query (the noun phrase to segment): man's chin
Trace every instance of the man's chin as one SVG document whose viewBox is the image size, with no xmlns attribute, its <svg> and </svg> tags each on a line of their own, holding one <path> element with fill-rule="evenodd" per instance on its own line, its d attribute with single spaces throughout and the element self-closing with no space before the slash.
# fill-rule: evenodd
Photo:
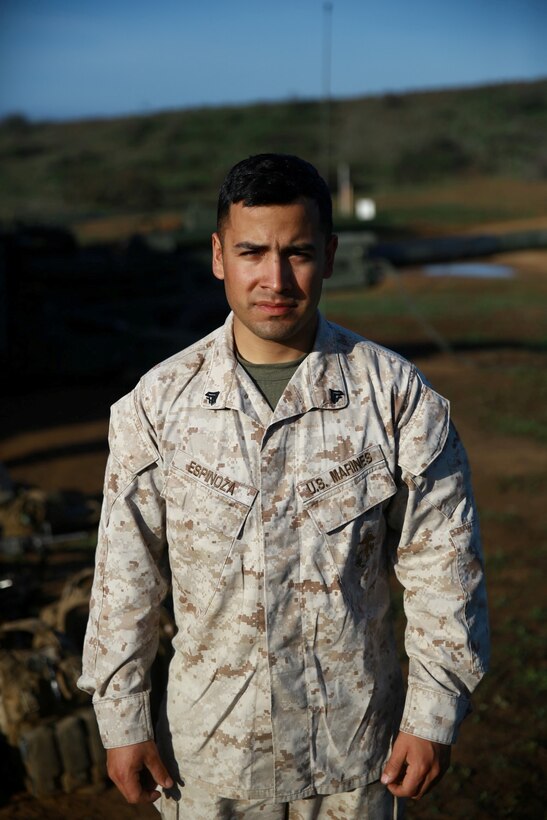
<svg viewBox="0 0 547 820">
<path fill-rule="evenodd" d="M 266 341 L 282 342 L 291 340 L 300 329 L 299 324 L 282 317 L 274 317 L 257 323 L 250 329 L 256 336 Z"/>
</svg>

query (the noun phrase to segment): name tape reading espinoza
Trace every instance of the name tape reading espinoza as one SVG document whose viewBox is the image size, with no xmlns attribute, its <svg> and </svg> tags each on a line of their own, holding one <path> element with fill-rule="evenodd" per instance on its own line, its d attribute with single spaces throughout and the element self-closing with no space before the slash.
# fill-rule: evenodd
<svg viewBox="0 0 547 820">
<path fill-rule="evenodd" d="M 195 461 L 191 460 L 185 466 L 186 471 L 197 478 L 201 482 L 221 492 L 234 498 L 244 504 L 250 505 L 257 493 L 256 489 L 229 478 Z"/>
<path fill-rule="evenodd" d="M 383 456 L 379 446 L 374 446 L 364 451 L 358 455 L 338 464 L 328 471 L 302 482 L 297 485 L 297 489 L 304 500 L 308 500 L 317 494 L 327 490 L 332 486 L 341 482 L 349 477 L 357 475 L 364 472 L 373 465 L 383 461 Z"/>
</svg>

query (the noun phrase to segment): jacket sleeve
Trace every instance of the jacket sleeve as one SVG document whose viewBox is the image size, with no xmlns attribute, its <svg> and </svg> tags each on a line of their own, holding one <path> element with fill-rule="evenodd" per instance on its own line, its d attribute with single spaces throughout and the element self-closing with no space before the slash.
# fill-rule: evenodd
<svg viewBox="0 0 547 820">
<path fill-rule="evenodd" d="M 164 509 L 161 497 L 161 462 L 152 428 L 139 400 L 138 389 L 112 406 L 109 440 L 110 450 L 105 479 L 104 497 L 96 556 L 96 565 L 83 658 L 83 666 L 79 686 L 92 695 L 103 744 L 107 748 L 135 743 L 153 738 L 149 699 L 149 671 L 157 650 L 160 606 L 169 586 L 165 544 Z"/>
<path fill-rule="evenodd" d="M 408 689 L 400 730 L 448 745 L 455 741 L 460 723 L 470 710 L 470 694 L 486 671 L 489 649 L 488 620 L 479 529 L 467 458 L 457 433 L 449 418 L 449 403 L 434 391 L 414 371 L 406 405 L 399 422 L 398 492 L 390 508 L 388 522 L 395 537 L 393 557 L 395 573 L 403 586 L 406 619 L 405 646 L 409 661 Z"/>
</svg>

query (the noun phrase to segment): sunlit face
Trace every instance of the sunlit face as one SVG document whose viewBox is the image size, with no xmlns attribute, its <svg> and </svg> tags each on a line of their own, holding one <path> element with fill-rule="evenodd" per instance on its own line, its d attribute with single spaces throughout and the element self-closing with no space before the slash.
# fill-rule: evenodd
<svg viewBox="0 0 547 820">
<path fill-rule="evenodd" d="M 247 207 L 240 203 L 232 204 L 220 234 L 213 234 L 213 274 L 224 281 L 227 299 L 234 314 L 234 338 L 240 354 L 250 361 L 259 363 L 291 361 L 310 350 L 314 339 L 317 321 L 317 311 L 323 280 L 332 274 L 337 237 L 326 238 L 320 227 L 319 214 L 316 202 L 303 197 L 290 204 Z"/>
</svg>

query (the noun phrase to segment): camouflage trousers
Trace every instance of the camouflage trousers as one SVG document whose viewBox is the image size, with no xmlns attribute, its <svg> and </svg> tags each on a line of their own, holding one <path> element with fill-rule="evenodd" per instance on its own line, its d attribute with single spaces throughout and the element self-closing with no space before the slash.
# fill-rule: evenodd
<svg viewBox="0 0 547 820">
<path fill-rule="evenodd" d="M 393 797 L 381 783 L 377 781 L 365 787 L 346 792 L 329 795 L 320 795 L 277 804 L 264 800 L 240 800 L 218 797 L 206 792 L 199 786 L 187 784 L 182 788 L 180 800 L 169 799 L 164 796 L 155 803 L 163 820 L 400 820 L 404 815 L 404 801 Z"/>
</svg>

